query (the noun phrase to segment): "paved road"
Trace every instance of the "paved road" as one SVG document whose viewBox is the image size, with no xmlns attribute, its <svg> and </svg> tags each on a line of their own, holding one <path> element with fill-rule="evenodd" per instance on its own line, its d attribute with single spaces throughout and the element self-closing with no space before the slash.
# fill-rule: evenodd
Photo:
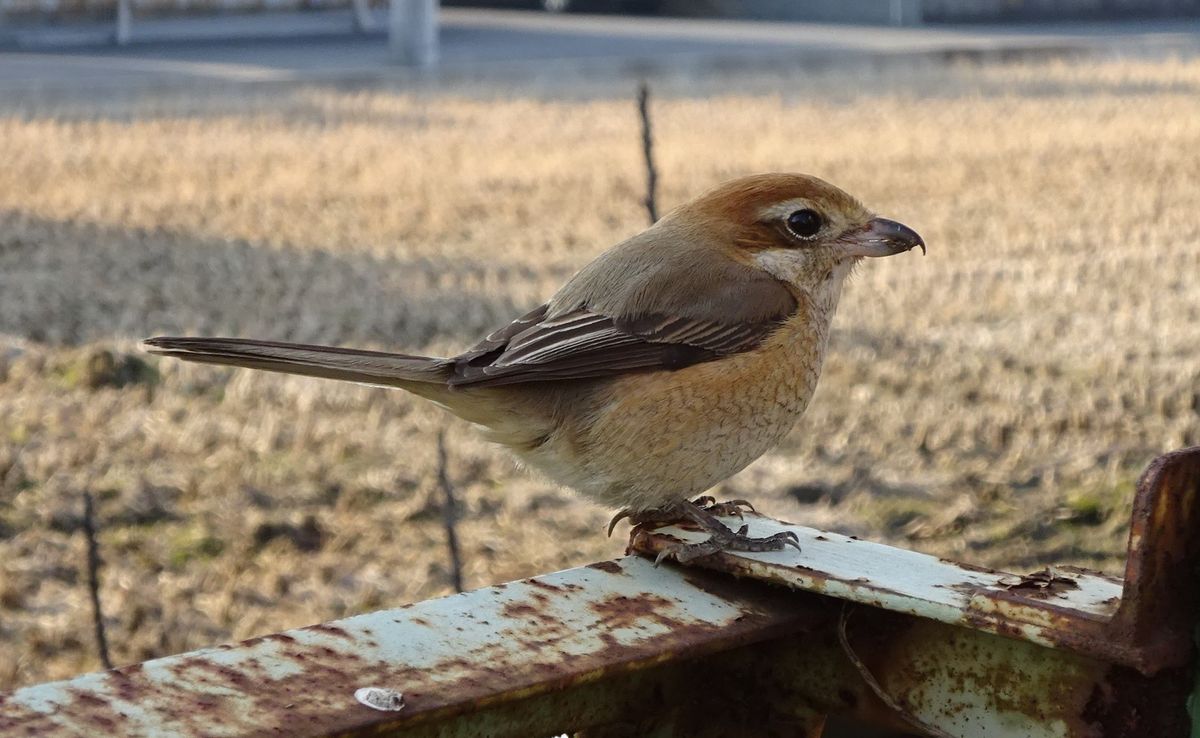
<svg viewBox="0 0 1200 738">
<path fill-rule="evenodd" d="M 622 71 L 687 64 L 750 64 L 779 58 L 814 63 L 871 56 L 1029 54 L 1067 51 L 1200 49 L 1200 20 L 1183 20 L 1080 24 L 936 26 L 913 28 L 608 16 L 566 16 L 521 12 L 445 9 L 442 13 L 442 64 L 436 73 L 420 75 L 390 64 L 383 33 L 354 34 L 349 11 L 339 11 L 136 21 L 133 45 L 121 48 L 96 44 L 111 29 L 99 25 L 38 29 L 0 28 L 0 42 L 7 41 L 10 51 L 0 51 L 0 95 L 10 98 L 23 94 L 104 94 L 113 89 L 178 88 L 200 83 L 228 85 L 330 81 L 358 82 L 415 79 L 425 82 L 457 76 L 512 72 L 537 74 L 580 64 L 590 71 Z"/>
</svg>

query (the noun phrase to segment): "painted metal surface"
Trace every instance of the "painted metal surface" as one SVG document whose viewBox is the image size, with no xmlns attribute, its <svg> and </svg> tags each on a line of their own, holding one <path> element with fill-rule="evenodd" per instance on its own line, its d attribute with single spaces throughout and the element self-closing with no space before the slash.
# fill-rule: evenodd
<svg viewBox="0 0 1200 738">
<path fill-rule="evenodd" d="M 1100 629 L 1117 614 L 1123 587 L 1119 580 L 1074 569 L 1058 569 L 1031 577 L 961 565 L 925 554 L 786 523 L 748 513 L 743 520 L 724 519 L 730 525 L 748 524 L 751 536 L 769 536 L 786 530 L 798 535 L 801 550 L 758 553 L 734 552 L 696 561 L 697 565 L 813 593 L 994 633 L 1002 633 L 1052 647 Z M 634 547 L 653 554 L 674 543 L 704 541 L 706 532 L 670 526 L 635 538 Z"/>
<path fill-rule="evenodd" d="M 801 549 L 761 553 L 724 553 L 695 561 L 700 566 L 862 604 L 1074 651 L 1149 673 L 1190 662 L 1198 609 L 1197 568 L 1200 558 L 1200 449 L 1193 448 L 1160 457 L 1142 474 L 1135 496 L 1125 580 L 1064 566 L 1021 575 L 955 563 L 924 554 L 746 514 L 750 535 L 765 536 L 788 530 L 798 535 Z M 633 548 L 653 555 L 674 543 L 703 541 L 705 533 L 676 526 L 633 533 Z"/>
<path fill-rule="evenodd" d="M 393 731 L 477 708 L 482 704 L 518 700 L 549 691 L 575 687 L 605 676 L 635 671 L 685 653 L 692 657 L 779 635 L 799 627 L 808 615 L 791 607 L 789 593 L 728 581 L 717 575 L 655 567 L 643 558 L 628 558 L 287 632 L 24 689 L 0 698 L 0 735 L 37 735 L 240 736 L 270 734 L 306 736 Z M 374 710 L 356 699 L 356 691 L 366 688 L 396 691 L 402 696 L 403 708 L 393 711 Z"/>
<path fill-rule="evenodd" d="M 1038 587 L 1036 576 L 1023 588 L 1024 578 L 1013 574 L 964 566 L 921 553 L 848 537 L 836 533 L 792 525 L 748 513 L 743 520 L 725 519 L 728 525 L 748 524 L 751 536 L 769 536 L 786 530 L 797 534 L 801 549 L 761 553 L 726 553 L 700 564 L 707 567 L 857 603 L 994 632 L 1005 631 L 1044 645 L 1053 645 L 1056 616 L 1069 614 L 1079 619 L 1097 623 L 1110 620 L 1117 612 L 1122 586 L 1118 580 L 1075 570 L 1059 570 L 1047 587 Z M 638 538 L 634 546 L 649 553 L 676 542 L 699 542 L 708 536 L 702 531 L 671 527 Z"/>
<path fill-rule="evenodd" d="M 1186 700 L 1190 687 L 1189 668 L 1164 669 L 1152 676 L 1067 650 L 1042 647 L 1028 641 L 863 607 L 850 616 L 848 642 L 891 703 L 916 726 L 960 738 L 1186 738 L 1189 734 Z"/>
<path fill-rule="evenodd" d="M 825 714 L 842 713 L 879 724 L 965 738 L 1184 738 L 1192 732 L 1187 703 L 1194 687 L 1200 536 L 1200 448 L 1157 459 L 1138 484 L 1125 581 L 1085 571 L 1056 569 L 1016 576 L 753 516 L 746 519 L 755 535 L 791 529 L 801 537 L 802 553 L 724 554 L 696 562 L 715 571 L 653 564 L 636 556 L 52 683 L 0 695 L 0 735 L 253 736 L 389 735 L 458 737 L 551 735 L 582 729 L 588 738 L 623 736 L 820 736 Z M 700 534 L 678 528 L 637 531 L 631 544 L 647 553 Z"/>
</svg>

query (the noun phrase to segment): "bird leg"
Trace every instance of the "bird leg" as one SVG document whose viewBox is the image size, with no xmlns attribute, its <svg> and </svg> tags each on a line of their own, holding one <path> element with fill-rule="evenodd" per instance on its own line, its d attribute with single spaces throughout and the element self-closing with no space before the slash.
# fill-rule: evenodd
<svg viewBox="0 0 1200 738">
<path fill-rule="evenodd" d="M 738 551 L 755 552 L 780 551 L 790 545 L 800 550 L 797 535 L 787 530 L 767 537 L 757 538 L 748 536 L 748 525 L 742 525 L 737 531 L 733 531 L 719 520 L 716 516 L 736 514 L 741 519 L 743 507 L 753 511 L 752 505 L 743 499 L 717 504 L 713 497 L 705 496 L 692 501 L 683 501 L 652 509 L 636 511 L 625 509 L 618 512 L 610 522 L 607 532 L 610 536 L 617 523 L 626 518 L 635 526 L 677 524 L 683 522 L 692 522 L 711 535 L 707 540 L 699 543 L 676 543 L 664 548 L 655 559 L 655 566 L 669 556 L 682 563 L 723 551 Z"/>
<path fill-rule="evenodd" d="M 743 511 L 756 512 L 754 507 L 749 501 L 742 499 L 736 499 L 718 503 L 714 497 L 706 495 L 693 500 L 692 504 L 715 516 L 723 516 L 743 518 Z"/>
<path fill-rule="evenodd" d="M 624 519 L 629 519 L 632 526 L 648 524 L 664 525 L 678 523 L 688 518 L 685 507 L 694 504 L 684 501 L 670 504 L 663 507 L 644 510 L 634 511 L 627 508 L 620 511 L 613 517 L 608 526 L 607 532 L 609 537 L 617 524 Z"/>
<path fill-rule="evenodd" d="M 684 509 L 685 505 L 695 506 L 715 516 L 725 516 L 742 518 L 744 511 L 755 512 L 755 508 L 748 500 L 736 499 L 724 502 L 717 502 L 714 497 L 706 495 L 697 498 L 689 503 L 684 502 L 671 504 L 660 508 L 638 511 L 633 511 L 628 508 L 620 510 L 611 520 L 607 527 L 607 534 L 610 538 L 617 524 L 622 520 L 629 519 L 633 526 L 648 524 L 667 524 L 680 522 L 684 518 L 690 519 Z"/>
<path fill-rule="evenodd" d="M 790 531 L 785 531 L 767 537 L 757 538 L 748 536 L 748 525 L 743 525 L 735 532 L 728 528 L 709 511 L 691 503 L 683 505 L 683 512 L 688 519 L 710 533 L 710 538 L 705 541 L 697 543 L 678 543 L 665 547 L 657 556 L 655 560 L 656 565 L 666 558 L 673 558 L 680 563 L 686 563 L 694 559 L 724 551 L 738 551 L 755 552 L 780 551 L 790 545 L 800 550 L 797 535 Z"/>
</svg>

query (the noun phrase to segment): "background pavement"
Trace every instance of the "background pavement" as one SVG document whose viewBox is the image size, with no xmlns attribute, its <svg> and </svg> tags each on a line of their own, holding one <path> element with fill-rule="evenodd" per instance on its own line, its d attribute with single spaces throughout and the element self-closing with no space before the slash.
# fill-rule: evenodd
<svg viewBox="0 0 1200 738">
<path fill-rule="evenodd" d="M 367 83 L 393 80 L 427 84 L 473 76 L 484 80 L 500 75 L 550 75 L 572 68 L 599 75 L 639 75 L 670 68 L 696 70 L 770 64 L 828 64 L 856 60 L 904 57 L 988 59 L 1027 55 L 1193 51 L 1200 47 L 1200 20 L 1183 19 L 1084 23 L 1045 23 L 1020 26 L 995 25 L 896 27 L 612 16 L 552 15 L 528 12 L 443 9 L 441 30 L 442 62 L 435 72 L 416 72 L 391 64 L 383 32 L 356 33 L 349 10 L 135 20 L 132 45 L 120 48 L 103 44 L 112 26 L 97 24 L 0 28 L 0 68 L 0 96 L 76 94 L 104 95 L 116 90 L 294 83 Z"/>
</svg>

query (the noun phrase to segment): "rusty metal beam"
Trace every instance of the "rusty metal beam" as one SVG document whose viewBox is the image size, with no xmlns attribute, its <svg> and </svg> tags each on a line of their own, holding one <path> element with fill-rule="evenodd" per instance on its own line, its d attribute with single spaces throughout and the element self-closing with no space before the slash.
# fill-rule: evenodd
<svg viewBox="0 0 1200 738">
<path fill-rule="evenodd" d="M 361 735 L 387 733 L 410 735 L 530 735 L 610 722 L 625 715 L 652 714 L 672 701 L 673 689 L 636 710 L 629 705 L 638 694 L 658 694 L 637 672 L 701 657 L 800 630 L 812 616 L 791 606 L 792 594 L 747 583 L 730 583 L 721 575 L 656 567 L 640 557 L 627 558 L 374 613 L 24 689 L 0 698 L 0 735 L 89 735 L 118 732 L 127 735 L 247 736 L 278 732 L 293 736 Z M 368 686 L 401 692 L 404 706 L 397 712 L 376 711 L 357 702 L 354 692 Z M 656 685 L 687 684 L 683 674 L 657 669 Z M 601 682 L 603 695 L 584 689 Z"/>
<path fill-rule="evenodd" d="M 244 736 L 273 735 L 532 736 L 583 730 L 591 738 L 623 736 L 818 736 L 825 714 L 840 713 L 887 726 L 920 726 L 941 735 L 1028 738 L 1186 737 L 1191 729 L 1185 703 L 1195 684 L 1196 567 L 1200 450 L 1194 449 L 1158 459 L 1139 482 L 1125 582 L 1089 572 L 1053 569 L 1019 577 L 757 517 L 747 519 L 754 534 L 790 529 L 802 537 L 803 552 L 721 555 L 702 561 L 711 571 L 653 564 L 637 556 L 89 675 L 0 695 L 0 735 Z M 646 554 L 700 534 L 679 528 L 638 531 L 632 543 Z M 368 687 L 380 690 L 368 702 L 394 710 L 374 710 L 355 697 Z"/>
<path fill-rule="evenodd" d="M 957 736 L 1153 736 L 1160 738 L 1196 736 L 1188 698 L 1200 689 L 1195 638 L 1200 626 L 1200 446 L 1158 457 L 1137 481 L 1124 580 L 1066 566 L 1020 575 L 955 563 L 922 554 L 752 516 L 745 518 L 753 536 L 790 530 L 799 536 L 802 552 L 724 553 L 695 561 L 698 566 L 874 607 L 863 651 L 871 655 L 867 669 L 889 697 L 920 724 Z M 677 543 L 702 540 L 702 532 L 675 527 L 634 532 L 632 548 L 651 555 Z M 905 613 L 918 619 L 897 619 L 887 613 Z M 1004 637 L 996 640 L 980 637 L 982 632 Z"/>
<path fill-rule="evenodd" d="M 1073 567 L 1051 567 L 1043 571 L 1020 575 L 953 562 L 924 554 L 750 515 L 743 521 L 728 519 L 729 524 L 748 523 L 751 535 L 769 535 L 786 530 L 798 534 L 801 550 L 761 553 L 725 553 L 697 560 L 697 566 L 836 598 L 1073 651 L 1148 674 L 1194 662 L 1193 639 L 1200 617 L 1200 446 L 1156 458 L 1140 478 L 1135 495 L 1124 580 Z M 693 529 L 669 527 L 634 532 L 632 548 L 651 555 L 674 543 L 701 541 L 705 534 Z"/>
</svg>

